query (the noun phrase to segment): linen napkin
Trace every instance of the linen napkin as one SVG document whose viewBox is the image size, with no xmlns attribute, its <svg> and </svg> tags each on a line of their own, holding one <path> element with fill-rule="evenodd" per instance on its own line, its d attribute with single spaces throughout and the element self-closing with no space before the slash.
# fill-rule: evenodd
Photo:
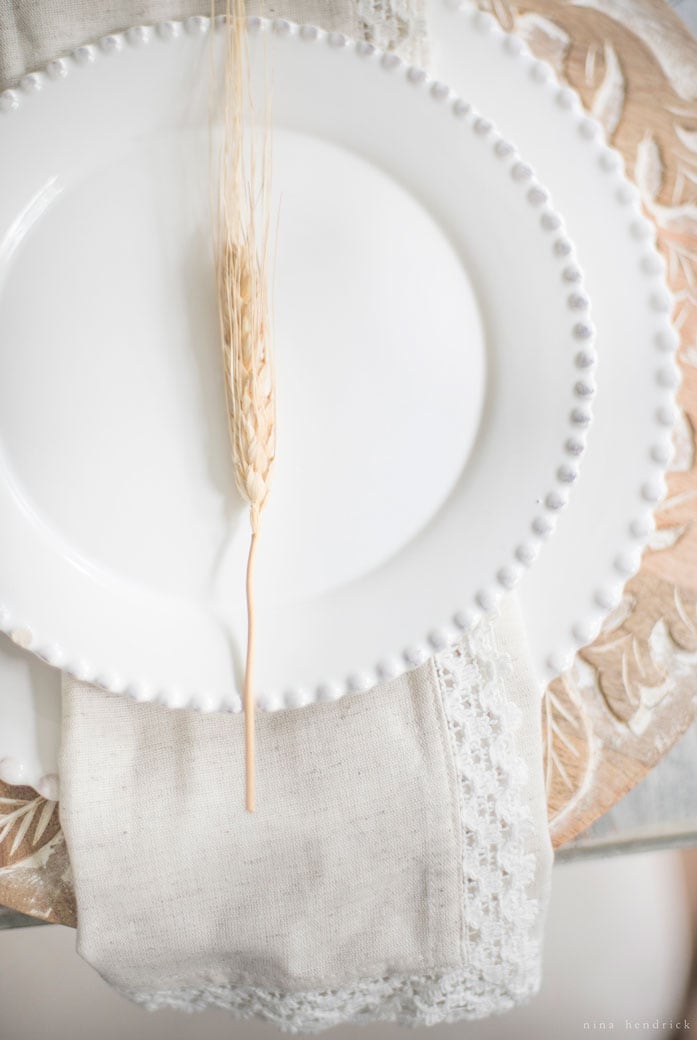
<svg viewBox="0 0 697 1040">
<path fill-rule="evenodd" d="M 257 716 L 258 807 L 254 816 L 244 812 L 243 717 L 169 711 L 157 705 L 138 704 L 64 677 L 60 813 L 72 865 L 78 910 L 77 950 L 113 987 L 145 1008 L 226 1008 L 237 1018 L 261 1017 L 292 1033 L 312 1033 L 345 1022 L 390 1021 L 410 1025 L 457 1021 L 502 1012 L 530 998 L 540 985 L 542 941 L 553 856 L 548 832 L 543 778 L 539 688 L 532 669 L 517 601 L 509 595 L 495 618 L 484 619 L 472 634 L 406 676 L 337 702 Z M 135 24 L 207 12 L 207 5 L 186 0 L 124 0 L 100 6 L 85 0 L 0 0 L 0 79 L 3 85 L 88 39 Z M 419 0 L 261 0 L 250 11 L 308 22 L 363 38 L 423 66 L 427 51 L 424 13 Z"/>
<path fill-rule="evenodd" d="M 64 681 L 60 813 L 73 869 L 78 913 L 78 951 L 114 988 L 148 1009 L 222 1007 L 240 1018 L 259 1017 L 293 1033 L 313 1033 L 341 1023 L 381 1021 L 426 1025 L 500 1013 L 533 996 L 540 984 L 542 932 L 548 900 L 552 857 L 542 773 L 539 688 L 527 657 L 517 600 L 508 597 L 498 618 L 483 620 L 469 638 L 401 678 L 330 704 L 257 715 L 258 807 L 255 815 L 244 812 L 243 718 L 239 715 L 206 715 L 135 703 L 70 679 Z"/>
<path fill-rule="evenodd" d="M 141 24 L 153 24 L 170 19 L 179 19 L 198 14 L 210 15 L 210 0 L 114 0 L 106 5 L 88 0 L 0 0 L 0 77 L 4 87 L 13 85 L 23 75 L 40 67 L 57 56 L 100 36 Z M 425 0 L 247 0 L 246 6 L 249 13 L 272 17 L 284 17 L 301 24 L 315 24 L 325 29 L 368 40 L 381 49 L 395 49 L 415 64 L 426 66 Z M 222 13 L 225 9 L 224 0 L 216 0 L 216 6 Z"/>
</svg>

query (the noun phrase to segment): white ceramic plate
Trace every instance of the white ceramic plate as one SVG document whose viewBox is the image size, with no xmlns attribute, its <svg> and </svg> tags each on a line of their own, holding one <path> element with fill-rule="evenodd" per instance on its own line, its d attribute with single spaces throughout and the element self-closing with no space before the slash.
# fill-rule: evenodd
<svg viewBox="0 0 697 1040">
<path fill-rule="evenodd" d="M 60 673 L 47 665 L 37 657 L 16 646 L 5 636 L 0 634 L 0 780 L 9 784 L 33 786 L 45 797 L 55 800 L 58 795 L 57 775 L 61 720 Z"/>
<path fill-rule="evenodd" d="M 625 581 L 639 569 L 642 551 L 653 528 L 653 510 L 665 493 L 663 474 L 671 456 L 671 431 L 675 417 L 674 396 L 680 377 L 674 358 L 679 339 L 670 322 L 672 302 L 666 287 L 664 263 L 656 249 L 654 227 L 643 217 L 638 190 L 625 178 L 621 154 L 605 145 L 601 126 L 584 111 L 577 95 L 557 81 L 551 66 L 534 58 L 519 38 L 503 32 L 493 18 L 467 2 L 455 5 L 448 0 L 433 0 L 429 10 L 434 62 L 440 76 L 481 109 L 530 160 L 549 190 L 577 247 L 593 309 L 598 357 L 598 388 L 593 407 L 593 428 L 573 499 L 535 567 L 525 574 L 519 589 L 532 652 L 544 687 L 570 664 L 576 649 L 594 640 L 606 615 L 619 602 Z"/>
<path fill-rule="evenodd" d="M 275 305 L 279 400 L 278 462 L 258 560 L 258 701 L 267 710 L 336 697 L 412 667 L 469 625 L 474 610 L 487 609 L 530 563 L 566 501 L 590 419 L 593 356 L 586 298 L 570 242 L 531 170 L 485 121 L 441 85 L 343 37 L 253 20 L 259 29 L 251 54 L 260 78 L 266 48 L 274 78 L 274 178 L 283 195 Z M 243 572 L 248 535 L 246 512 L 232 487 L 221 381 L 210 240 L 207 115 L 209 47 L 206 18 L 110 37 L 24 80 L 21 92 L 5 92 L 0 143 L 13 160 L 0 173 L 0 625 L 16 642 L 77 676 L 142 699 L 205 709 L 239 708 L 239 666 L 244 639 Z"/>
<path fill-rule="evenodd" d="M 643 494 L 646 484 L 659 493 L 661 464 L 650 456 L 653 445 L 665 451 L 671 418 L 671 391 L 661 384 L 670 381 L 670 356 L 677 341 L 665 315 L 636 307 L 663 289 L 663 276 L 644 269 L 661 263 L 651 238 L 635 237 L 631 229 L 639 224 L 637 194 L 623 175 L 620 154 L 610 152 L 616 169 L 606 171 L 607 152 L 579 131 L 589 125 L 574 94 L 559 87 L 549 68 L 535 61 L 518 41 L 507 36 L 468 6 L 455 13 L 444 0 L 434 0 L 430 13 L 436 74 L 475 100 L 529 156 L 543 176 L 574 237 L 592 294 L 601 362 L 601 383 L 596 397 L 594 425 L 573 498 L 535 567 L 523 577 L 519 590 L 525 608 L 533 653 L 546 684 L 548 669 L 564 662 L 580 642 L 592 635 L 625 579 L 615 563 L 635 565 L 650 518 L 651 500 Z M 0 733 L 4 738 L 0 753 L 11 757 L 5 774 L 34 784 L 56 768 L 60 714 L 59 673 L 0 638 Z"/>
</svg>

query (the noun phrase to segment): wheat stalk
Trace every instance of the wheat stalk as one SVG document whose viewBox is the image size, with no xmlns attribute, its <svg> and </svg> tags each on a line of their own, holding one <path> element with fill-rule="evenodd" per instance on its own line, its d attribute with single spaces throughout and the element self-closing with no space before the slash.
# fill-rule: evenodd
<svg viewBox="0 0 697 1040">
<path fill-rule="evenodd" d="M 229 430 L 235 482 L 240 494 L 249 507 L 251 533 L 246 575 L 247 637 L 243 701 L 245 719 L 246 781 L 246 809 L 254 812 L 255 804 L 254 681 L 255 627 L 254 571 L 261 515 L 268 497 L 275 454 L 276 433 L 274 368 L 270 345 L 268 284 L 269 252 L 270 123 L 267 109 L 263 132 L 263 143 L 258 167 L 253 131 L 245 144 L 245 115 L 253 119 L 249 74 L 244 0 L 226 0 L 224 135 L 219 174 L 216 257 L 216 273 Z"/>
</svg>

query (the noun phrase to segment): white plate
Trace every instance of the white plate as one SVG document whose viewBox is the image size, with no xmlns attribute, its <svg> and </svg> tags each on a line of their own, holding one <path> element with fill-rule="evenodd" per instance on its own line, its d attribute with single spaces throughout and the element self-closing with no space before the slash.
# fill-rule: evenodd
<svg viewBox="0 0 697 1040">
<path fill-rule="evenodd" d="M 17 647 L 5 635 L 0 635 L 0 780 L 8 784 L 33 786 L 45 797 L 55 800 L 58 794 L 57 769 L 61 721 L 60 674 L 37 657 Z"/>
<path fill-rule="evenodd" d="M 655 229 L 642 215 L 639 191 L 625 178 L 621 154 L 606 147 L 601 126 L 584 111 L 576 93 L 559 83 L 549 65 L 534 58 L 519 38 L 503 32 L 493 18 L 467 2 L 455 6 L 450 0 L 433 0 L 429 10 L 435 63 L 440 75 L 482 110 L 531 162 L 549 189 L 579 253 L 597 329 L 598 388 L 593 407 L 593 428 L 573 499 L 535 567 L 525 574 L 519 589 L 533 657 L 544 683 L 568 667 L 576 650 L 594 639 L 606 614 L 619 602 L 625 581 L 639 569 L 642 551 L 653 528 L 653 510 L 665 493 L 664 472 L 671 456 L 671 431 L 675 417 L 674 396 L 680 377 L 673 358 L 679 339 L 670 322 L 672 299 L 666 287 L 664 263 L 655 247 Z"/>
<path fill-rule="evenodd" d="M 608 153 L 578 131 L 588 125 L 575 94 L 559 87 L 548 67 L 535 61 L 522 46 L 468 7 L 456 14 L 441 0 L 434 0 L 430 14 L 436 74 L 473 98 L 482 110 L 494 113 L 497 122 L 533 161 L 564 213 L 591 288 L 601 362 L 601 383 L 595 399 L 593 429 L 573 498 L 535 567 L 524 576 L 518 591 L 525 608 L 532 650 L 545 684 L 549 666 L 564 662 L 587 635 L 592 635 L 625 579 L 615 566 L 630 550 L 634 564 L 644 539 L 636 537 L 650 522 L 651 505 L 641 489 L 660 483 L 661 464 L 651 458 L 652 445 L 665 450 L 670 427 L 673 393 L 656 377 L 659 371 L 671 376 L 671 352 L 678 341 L 666 317 L 637 305 L 663 290 L 663 275 L 647 273 L 643 266 L 661 264 L 651 238 L 635 238 L 630 229 L 639 222 L 637 193 L 622 173 L 622 159 L 614 150 L 615 172 L 598 167 Z M 29 654 L 24 672 L 9 668 L 4 639 L 0 643 L 0 734 L 10 734 L 0 752 L 13 755 L 12 770 L 22 768 L 26 783 L 56 769 L 60 711 L 59 674 L 38 661 L 32 664 L 38 679 L 29 676 Z M 55 695 L 37 707 L 33 720 L 25 707 L 50 683 Z M 52 715 L 54 742 L 43 738 Z"/>
<path fill-rule="evenodd" d="M 268 710 L 336 697 L 407 669 L 452 638 L 519 578 L 565 503 L 590 420 L 593 355 L 585 294 L 570 242 L 531 171 L 487 123 L 437 83 L 342 37 L 253 20 L 262 30 L 251 51 L 260 78 L 267 47 L 274 80 L 274 178 L 283 196 L 275 305 L 279 400 L 279 450 L 258 563 L 258 701 Z M 248 535 L 246 512 L 233 491 L 220 374 L 210 239 L 207 124 L 209 45 L 201 18 L 111 38 L 22 81 L 24 94 L 4 93 L 1 148 L 14 159 L 0 174 L 0 625 L 23 647 L 104 688 L 177 706 L 239 709 L 239 664 L 244 641 L 243 572 Z"/>
</svg>

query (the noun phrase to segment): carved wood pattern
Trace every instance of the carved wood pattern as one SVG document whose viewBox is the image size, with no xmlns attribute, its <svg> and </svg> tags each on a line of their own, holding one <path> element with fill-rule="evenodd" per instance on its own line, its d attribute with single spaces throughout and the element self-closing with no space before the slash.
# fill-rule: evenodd
<svg viewBox="0 0 697 1040">
<path fill-rule="evenodd" d="M 676 451 L 666 499 L 657 514 L 657 529 L 638 575 L 627 584 L 621 605 L 607 621 L 599 638 L 579 654 L 570 672 L 552 682 L 546 692 L 543 714 L 551 832 L 556 846 L 572 838 L 613 805 L 654 766 L 697 716 L 697 477 L 695 442 L 697 415 L 697 78 L 694 90 L 686 91 L 681 63 L 697 68 L 697 44 L 667 6 L 654 0 L 578 5 L 550 0 L 516 4 L 501 0 L 480 3 L 507 28 L 522 35 L 536 54 L 552 63 L 559 75 L 578 91 L 585 105 L 604 125 L 607 135 L 624 156 L 627 171 L 640 189 L 644 208 L 657 227 L 659 246 L 667 262 L 669 281 L 676 298 L 675 321 L 681 333 L 679 360 L 684 378 L 678 399 L 681 413 L 675 436 Z M 647 40 L 660 41 L 655 50 Z"/>
<path fill-rule="evenodd" d="M 69 859 L 59 821 L 58 804 L 39 797 L 31 788 L 13 787 L 0 783 L 0 904 L 46 921 L 76 926 L 76 912 Z"/>
<path fill-rule="evenodd" d="M 640 189 L 646 211 L 655 222 L 676 300 L 675 320 L 681 332 L 680 362 L 684 380 L 679 395 L 681 414 L 667 499 L 657 513 L 658 529 L 638 575 L 627 584 L 622 604 L 607 621 L 599 638 L 579 654 L 572 669 L 549 684 L 543 704 L 543 723 L 551 832 L 556 847 L 578 834 L 647 774 L 697 716 L 697 72 L 690 79 L 685 70 L 697 70 L 697 44 L 663 0 L 585 0 L 582 6 L 560 0 L 530 0 L 516 5 L 505 0 L 480 0 L 480 7 L 491 12 L 507 29 L 520 33 L 538 56 L 551 62 L 559 75 L 579 92 L 587 108 L 602 122 Z M 69 863 L 56 809 L 28 789 L 0 786 L 0 843 L 0 903 L 45 920 L 75 925 L 76 915 Z M 3 831 L 3 818 L 17 813 Z"/>
</svg>

